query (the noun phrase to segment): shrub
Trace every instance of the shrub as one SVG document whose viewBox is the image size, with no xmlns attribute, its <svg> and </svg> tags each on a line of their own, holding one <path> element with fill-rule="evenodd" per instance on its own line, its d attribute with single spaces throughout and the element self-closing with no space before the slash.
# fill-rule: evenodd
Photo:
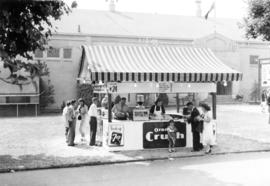
<svg viewBox="0 0 270 186">
<path fill-rule="evenodd" d="M 93 88 L 91 84 L 78 84 L 77 89 L 77 96 L 78 100 L 80 98 L 84 99 L 84 100 L 86 104 L 86 105 L 90 106 L 92 102 L 92 100 L 91 100 L 94 95 L 93 90 Z"/>
</svg>

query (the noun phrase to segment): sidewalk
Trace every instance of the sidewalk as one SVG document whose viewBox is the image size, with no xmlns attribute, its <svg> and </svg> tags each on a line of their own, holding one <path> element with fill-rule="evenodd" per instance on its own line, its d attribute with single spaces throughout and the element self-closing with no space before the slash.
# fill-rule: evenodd
<svg viewBox="0 0 270 186">
<path fill-rule="evenodd" d="M 197 156 L 205 155 L 204 152 L 191 152 L 191 148 L 178 148 L 176 153 L 168 153 L 167 149 L 160 149 L 136 151 L 114 152 L 109 152 L 99 147 L 90 147 L 85 144 L 79 144 L 74 147 L 67 147 L 64 140 L 64 129 L 61 116 L 44 116 L 42 117 L 32 118 L 28 117 L 22 118 L 6 118 L 0 120 L 2 128 L 0 136 L 0 172 L 37 169 L 67 167 L 87 165 L 94 165 L 112 163 L 140 161 Z M 260 113 L 259 107 L 247 105 L 241 106 L 218 106 L 218 145 L 213 149 L 213 154 L 236 153 L 254 151 L 266 151 L 270 150 L 270 127 L 267 123 L 268 115 Z M 79 142 L 79 134 L 75 141 Z M 87 131 L 89 131 L 89 126 L 87 126 Z"/>
</svg>

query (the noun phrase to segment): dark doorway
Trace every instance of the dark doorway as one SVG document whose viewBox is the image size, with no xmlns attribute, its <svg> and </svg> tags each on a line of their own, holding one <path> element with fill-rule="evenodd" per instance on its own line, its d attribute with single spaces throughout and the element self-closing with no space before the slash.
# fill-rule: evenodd
<svg viewBox="0 0 270 186">
<path fill-rule="evenodd" d="M 217 95 L 231 95 L 232 93 L 232 83 L 233 82 L 229 81 L 228 80 L 227 85 L 225 84 L 224 86 L 224 82 L 217 82 Z"/>
</svg>

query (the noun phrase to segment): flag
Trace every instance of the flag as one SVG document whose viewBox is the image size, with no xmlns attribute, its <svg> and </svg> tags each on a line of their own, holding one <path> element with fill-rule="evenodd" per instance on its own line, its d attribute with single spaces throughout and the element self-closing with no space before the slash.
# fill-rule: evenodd
<svg viewBox="0 0 270 186">
<path fill-rule="evenodd" d="M 207 13 L 206 13 L 204 17 L 205 17 L 206 21 L 207 20 L 209 15 L 211 12 L 211 11 L 215 9 L 215 1 L 214 1 L 211 6 Z"/>
</svg>

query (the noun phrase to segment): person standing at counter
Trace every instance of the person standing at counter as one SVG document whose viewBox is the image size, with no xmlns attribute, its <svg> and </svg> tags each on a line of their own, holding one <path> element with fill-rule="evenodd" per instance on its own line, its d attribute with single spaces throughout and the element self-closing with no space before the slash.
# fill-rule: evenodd
<svg viewBox="0 0 270 186">
<path fill-rule="evenodd" d="M 203 149 L 203 145 L 200 142 L 200 134 L 202 131 L 202 124 L 200 120 L 200 114 L 199 110 L 195 107 L 194 106 L 192 102 L 188 102 L 187 105 L 188 109 L 191 110 L 190 116 L 189 116 L 187 120 L 191 125 L 193 137 L 193 150 L 195 151 L 199 151 Z"/>
<path fill-rule="evenodd" d="M 86 104 L 85 103 L 85 102 L 81 97 L 78 101 L 79 105 L 77 109 L 77 113 L 79 114 L 78 117 L 79 122 L 80 120 L 80 125 L 79 129 L 81 136 L 81 141 L 84 142 L 86 141 L 85 136 L 85 125 L 88 108 Z"/>
<path fill-rule="evenodd" d="M 189 101 L 183 109 L 183 115 L 186 116 L 190 116 L 191 112 L 193 107 L 189 107 L 190 102 Z"/>
<path fill-rule="evenodd" d="M 162 117 L 165 113 L 165 109 L 162 103 L 162 100 L 159 98 L 158 98 L 155 103 L 150 109 L 150 115 L 157 119 L 162 118 Z"/>
<path fill-rule="evenodd" d="M 108 109 L 108 95 L 106 94 L 102 100 L 101 105 L 101 107 L 105 107 L 103 108 Z"/>
<path fill-rule="evenodd" d="M 97 97 L 93 97 L 92 99 L 92 103 L 89 109 L 88 114 L 90 118 L 89 125 L 90 123 L 90 141 L 89 145 L 92 146 L 94 146 L 96 141 L 97 124 L 97 120 L 98 114 L 97 107 L 98 99 Z"/>
<path fill-rule="evenodd" d="M 70 101 L 68 101 L 67 100 L 66 105 L 63 110 L 63 115 L 62 113 L 65 124 L 65 133 L 66 143 L 68 143 L 68 138 L 69 124 L 69 114 L 68 116 L 69 112 L 68 114 L 68 109 L 70 105 Z"/>
<path fill-rule="evenodd" d="M 68 133 L 68 146 L 73 146 L 76 144 L 74 143 L 75 137 L 76 121 L 76 115 L 75 108 L 76 100 L 72 100 L 70 104 L 67 109 L 68 121 L 69 126 Z"/>
<path fill-rule="evenodd" d="M 112 109 L 112 111 L 114 115 L 115 119 L 122 120 L 126 120 L 128 118 L 129 114 L 128 115 L 129 110 L 128 106 L 126 104 L 126 98 L 124 97 L 122 97 L 120 102 L 117 105 L 116 103 Z"/>
<path fill-rule="evenodd" d="M 211 153 L 212 149 L 213 144 L 214 146 L 213 134 L 213 130 L 212 119 L 209 113 L 210 109 L 211 110 L 209 106 L 207 104 L 203 103 L 202 105 L 201 103 L 202 113 L 200 117 L 203 122 L 203 140 L 206 146 L 206 152 L 204 153 Z"/>
</svg>

